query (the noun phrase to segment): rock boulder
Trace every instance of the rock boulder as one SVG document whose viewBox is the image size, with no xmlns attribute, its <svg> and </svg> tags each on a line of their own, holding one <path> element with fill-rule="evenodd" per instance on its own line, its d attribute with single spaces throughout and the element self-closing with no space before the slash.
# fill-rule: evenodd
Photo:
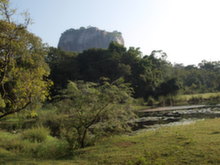
<svg viewBox="0 0 220 165">
<path fill-rule="evenodd" d="M 59 48 L 65 51 L 68 51 L 81 52 L 84 50 L 86 50 L 92 48 L 108 48 L 109 44 L 113 41 L 118 43 L 124 45 L 124 41 L 121 33 L 117 31 L 110 32 L 104 31 L 106 30 L 101 30 L 95 27 L 90 27 L 86 28 L 82 27 L 79 29 L 71 29 L 67 30 L 63 33 L 62 34 L 59 40 L 58 47 Z"/>
</svg>

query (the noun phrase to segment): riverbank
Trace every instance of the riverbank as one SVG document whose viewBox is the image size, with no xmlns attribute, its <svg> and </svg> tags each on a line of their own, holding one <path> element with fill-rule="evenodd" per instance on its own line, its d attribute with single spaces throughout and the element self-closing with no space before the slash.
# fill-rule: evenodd
<svg viewBox="0 0 220 165">
<path fill-rule="evenodd" d="M 152 129 L 172 124 L 176 125 L 193 121 L 204 119 L 220 118 L 220 108 L 219 104 L 217 105 L 198 105 L 178 106 L 161 107 L 155 108 L 150 108 L 142 110 L 139 110 L 138 113 L 139 118 L 136 119 L 132 121 L 134 123 L 133 128 L 134 131 L 138 131 L 142 129 Z"/>
<path fill-rule="evenodd" d="M 169 127 L 165 127 L 140 133 L 131 136 L 127 135 L 116 136 L 104 139 L 100 141 L 94 146 L 76 151 L 73 158 L 67 158 L 68 160 L 33 160 L 30 158 L 25 158 L 22 160 L 16 159 L 15 154 L 6 153 L 8 159 L 5 158 L 1 152 L 4 149 L 0 148 L 1 164 L 31 164 L 58 164 L 95 165 L 157 165 L 193 165 L 197 164 L 202 165 L 215 165 L 220 164 L 220 119 L 206 119 L 208 120 L 199 121 L 186 125 L 182 125 Z"/>
</svg>

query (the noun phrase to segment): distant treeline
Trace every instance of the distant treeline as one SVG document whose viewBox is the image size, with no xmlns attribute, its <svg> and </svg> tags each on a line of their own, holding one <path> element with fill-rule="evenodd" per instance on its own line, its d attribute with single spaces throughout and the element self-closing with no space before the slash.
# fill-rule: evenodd
<svg viewBox="0 0 220 165">
<path fill-rule="evenodd" d="M 182 64 L 176 64 L 172 65 L 166 58 L 167 57 L 166 53 L 160 50 L 154 51 L 149 55 L 143 56 L 141 51 L 137 48 L 131 47 L 127 49 L 123 46 L 116 43 L 111 43 L 108 49 L 90 49 L 81 53 L 67 52 L 51 47 L 46 60 L 49 65 L 51 70 L 50 79 L 55 83 L 51 93 L 55 94 L 59 90 L 65 88 L 69 80 L 74 81 L 79 80 L 83 80 L 87 82 L 94 82 L 99 83 L 102 78 L 108 78 L 112 82 L 122 77 L 126 82 L 130 84 L 134 91 L 133 96 L 136 98 L 144 98 L 146 101 L 150 96 L 156 99 L 161 96 L 165 96 L 178 94 L 187 94 L 211 92 L 215 92 L 220 90 L 220 62 L 213 62 L 203 61 L 197 65 L 191 65 L 185 66 Z"/>
</svg>

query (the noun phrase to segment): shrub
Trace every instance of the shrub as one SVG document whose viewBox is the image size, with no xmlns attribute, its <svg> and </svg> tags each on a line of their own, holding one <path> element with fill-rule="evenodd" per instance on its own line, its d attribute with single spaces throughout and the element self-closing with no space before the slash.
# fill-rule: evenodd
<svg viewBox="0 0 220 165">
<path fill-rule="evenodd" d="M 64 141 L 56 139 L 56 138 L 51 137 L 42 143 L 37 143 L 38 145 L 32 149 L 32 157 L 36 158 L 47 159 L 58 159 L 66 157 L 68 154 L 69 156 L 68 149 L 68 144 Z"/>
<path fill-rule="evenodd" d="M 49 129 L 50 131 L 50 135 L 56 137 L 60 138 L 61 136 L 61 121 L 63 120 L 63 116 L 57 113 L 57 107 L 51 103 L 44 105 L 43 109 L 40 112 L 39 110 L 38 116 L 37 125 L 40 125 Z"/>
<path fill-rule="evenodd" d="M 30 153 L 31 149 L 37 145 L 33 146 L 32 144 L 38 144 L 36 143 L 31 143 L 30 141 L 24 140 L 24 141 L 18 136 L 10 134 L 12 135 L 8 138 L 2 139 L 0 141 L 0 148 L 2 148 L 6 150 L 11 152 L 12 153 L 20 154 L 25 152 L 26 153 Z"/>
<path fill-rule="evenodd" d="M 149 98 L 148 96 L 147 105 L 152 106 L 155 104 L 155 99 L 154 98 L 150 96 Z"/>
<path fill-rule="evenodd" d="M 202 96 L 194 96 L 188 100 L 188 103 L 191 104 L 199 104 L 203 102 L 203 100 Z"/>
<path fill-rule="evenodd" d="M 144 99 L 142 98 L 138 98 L 133 100 L 133 104 L 138 105 L 140 105 L 145 106 L 145 102 L 146 103 Z"/>
<path fill-rule="evenodd" d="M 69 147 L 67 142 L 63 140 L 60 140 L 54 137 L 49 136 L 49 131 L 45 128 L 40 127 L 38 128 L 34 128 L 27 130 L 20 134 L 13 134 L 6 132 L 0 130 L 0 165 L 1 163 L 1 157 L 4 158 L 8 158 L 4 155 L 8 155 L 9 158 L 12 154 L 14 156 L 12 157 L 19 156 L 23 156 L 35 158 L 48 159 L 58 159 L 63 158 L 69 155 L 70 155 L 68 148 Z M 44 140 L 42 139 L 45 138 Z"/>
<path fill-rule="evenodd" d="M 38 128 L 34 128 L 26 130 L 22 133 L 22 139 L 24 139 L 28 140 L 32 142 L 41 142 L 45 141 L 47 137 L 49 134 L 49 130 L 47 128 L 41 127 L 36 127 Z"/>
</svg>

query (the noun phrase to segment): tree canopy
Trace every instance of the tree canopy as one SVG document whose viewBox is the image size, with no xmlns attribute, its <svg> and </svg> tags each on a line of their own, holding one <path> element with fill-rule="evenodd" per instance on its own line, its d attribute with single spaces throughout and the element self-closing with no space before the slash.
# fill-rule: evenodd
<svg viewBox="0 0 220 165">
<path fill-rule="evenodd" d="M 42 42 L 40 38 L 31 33 L 27 29 L 27 25 L 30 19 L 27 16 L 25 23 L 17 24 L 10 19 L 16 11 L 9 8 L 9 2 L 6 0 L 0 0 L 0 15 L 2 16 L 0 22 L 0 118 L 16 112 L 18 112 L 32 105 L 37 102 L 44 101 L 48 95 L 48 87 L 50 86 L 51 82 L 46 79 L 49 74 L 49 68 L 45 61 L 45 57 L 47 53 L 47 48 Z"/>
<path fill-rule="evenodd" d="M 100 85 L 96 83 L 77 81 L 79 82 L 69 82 L 66 89 L 62 90 L 60 94 L 56 96 L 57 103 L 58 107 L 58 114 L 64 114 L 63 125 L 66 131 L 65 138 L 71 133 L 73 133 L 77 143 L 74 145 L 81 147 L 85 147 L 86 143 L 87 134 L 93 134 L 93 136 L 97 136 L 101 134 L 107 134 L 118 133 L 125 130 L 129 128 L 128 121 L 134 118 L 135 115 L 129 107 L 129 104 L 132 98 L 131 97 L 132 89 L 121 79 L 116 80 L 114 83 L 110 83 L 104 79 Z"/>
</svg>

